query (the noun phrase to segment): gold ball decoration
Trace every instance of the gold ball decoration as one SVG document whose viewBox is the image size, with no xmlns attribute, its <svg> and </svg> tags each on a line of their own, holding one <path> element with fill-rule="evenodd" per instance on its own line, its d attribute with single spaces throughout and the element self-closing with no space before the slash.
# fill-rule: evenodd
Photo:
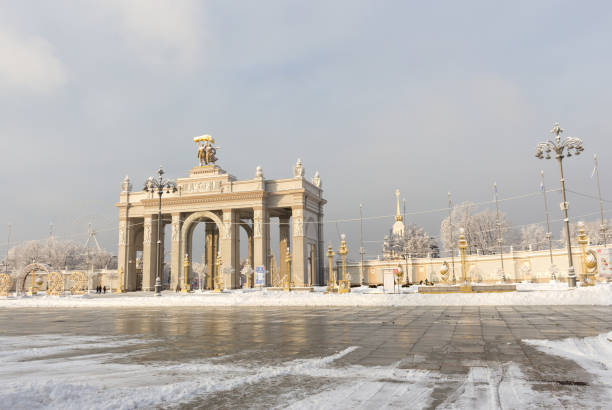
<svg viewBox="0 0 612 410">
<path fill-rule="evenodd" d="M 8 293 L 11 288 L 12 284 L 12 279 L 10 275 L 6 274 L 0 274 L 0 295 L 3 296 L 8 296 Z"/>
<path fill-rule="evenodd" d="M 589 272 L 591 273 L 595 271 L 597 267 L 597 257 L 594 251 L 593 250 L 589 250 L 586 254 L 585 264 Z"/>
<path fill-rule="evenodd" d="M 73 285 L 71 288 L 71 294 L 75 295 L 76 294 L 84 294 L 87 286 L 87 277 L 83 272 L 77 271 L 71 274 L 71 280 Z"/>
<path fill-rule="evenodd" d="M 51 272 L 47 278 L 48 285 L 47 294 L 57 296 L 63 294 L 64 290 L 64 278 L 62 273 L 56 272 Z"/>
</svg>

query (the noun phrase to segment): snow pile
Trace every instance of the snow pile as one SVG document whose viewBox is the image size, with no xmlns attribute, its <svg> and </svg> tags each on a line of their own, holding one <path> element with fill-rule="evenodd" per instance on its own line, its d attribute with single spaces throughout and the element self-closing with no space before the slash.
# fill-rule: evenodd
<svg viewBox="0 0 612 410">
<path fill-rule="evenodd" d="M 574 361 L 587 371 L 596 377 L 601 388 L 606 391 L 611 401 L 612 399 L 612 331 L 607 333 L 592 337 L 580 338 L 569 338 L 555 341 L 528 339 L 522 341 L 533 346 L 545 353 L 565 358 Z"/>
<path fill-rule="evenodd" d="M 567 286 L 552 290 L 539 290 L 531 284 L 523 286 L 523 291 L 496 293 L 438 294 L 425 294 L 411 293 L 414 289 L 403 289 L 401 294 L 385 294 L 379 289 L 358 288 L 348 294 L 325 294 L 321 288 L 314 292 L 292 292 L 257 290 L 235 290 L 217 294 L 210 292 L 185 294 L 170 292 L 164 292 L 162 297 L 154 297 L 152 293 L 132 293 L 117 295 L 108 295 L 86 298 L 66 296 L 62 297 L 44 296 L 9 298 L 0 299 L 0 308 L 47 307 L 131 307 L 180 306 L 184 307 L 195 306 L 374 306 L 423 306 L 513 305 L 612 305 L 612 284 L 601 284 L 591 287 L 568 289 Z"/>
</svg>

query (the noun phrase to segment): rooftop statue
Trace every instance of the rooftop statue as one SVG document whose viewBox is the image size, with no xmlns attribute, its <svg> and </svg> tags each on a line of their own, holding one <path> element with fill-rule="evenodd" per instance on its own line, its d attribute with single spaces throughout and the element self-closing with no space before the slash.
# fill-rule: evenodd
<svg viewBox="0 0 612 410">
<path fill-rule="evenodd" d="M 216 149 L 221 148 L 212 146 L 215 142 L 213 138 L 209 135 L 202 135 L 204 136 L 195 137 L 194 142 L 198 144 L 198 153 L 199 165 L 201 166 L 213 164 L 217 161 L 216 153 Z"/>
</svg>

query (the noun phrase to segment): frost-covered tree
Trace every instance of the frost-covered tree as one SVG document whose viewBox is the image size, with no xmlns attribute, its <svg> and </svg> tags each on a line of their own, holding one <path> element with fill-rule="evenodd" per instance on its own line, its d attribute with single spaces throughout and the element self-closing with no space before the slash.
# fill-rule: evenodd
<svg viewBox="0 0 612 410">
<path fill-rule="evenodd" d="M 405 252 L 416 257 L 425 257 L 428 255 L 437 256 L 438 252 L 438 246 L 436 240 L 429 235 L 423 228 L 418 226 L 415 224 L 408 224 L 405 229 L 404 244 Z"/>
<path fill-rule="evenodd" d="M 589 239 L 590 243 L 595 245 L 602 243 L 601 226 L 601 221 L 599 220 L 588 221 L 584 222 L 584 230 Z M 578 221 L 570 223 L 570 233 L 572 240 L 572 244 L 577 245 L 578 226 Z M 607 227 L 606 234 L 606 243 L 612 243 L 612 225 L 610 220 L 603 220 Z M 563 245 L 566 243 L 566 237 L 565 228 L 563 227 L 560 234 Z"/>
<path fill-rule="evenodd" d="M 93 248 L 87 249 L 85 246 L 72 241 L 59 240 L 53 237 L 46 240 L 36 241 L 28 241 L 20 244 L 10 249 L 8 256 L 8 262 L 12 269 L 20 269 L 33 262 L 42 263 L 48 265 L 53 269 L 86 269 L 92 266 L 96 269 L 108 267 L 109 268 L 115 268 L 116 262 L 111 254 L 107 251 L 101 248 Z"/>
<path fill-rule="evenodd" d="M 206 284 L 207 283 L 205 283 L 208 272 L 208 268 L 206 264 L 202 263 L 194 262 L 192 266 L 192 268 L 193 272 L 197 275 L 198 279 L 199 288 L 203 290 Z"/>
<path fill-rule="evenodd" d="M 442 245 L 445 251 L 455 250 L 459 236 L 459 231 L 462 227 L 465 231 L 465 237 L 468 242 L 467 253 L 474 253 L 478 251 L 484 254 L 492 254 L 498 252 L 498 233 L 496 221 L 496 212 L 489 209 L 485 209 L 479 212 L 476 211 L 476 204 L 469 202 L 465 202 L 454 206 L 451 212 L 453 235 L 453 240 L 451 243 L 451 227 L 448 216 L 442 221 L 440 229 L 440 234 Z M 500 212 L 500 220 L 502 232 L 503 246 L 516 245 L 518 241 L 518 235 L 507 216 L 504 212 Z"/>
<path fill-rule="evenodd" d="M 408 256 L 413 257 L 426 257 L 429 255 L 436 258 L 439 254 L 439 249 L 436 240 L 427 234 L 423 228 L 413 224 L 409 224 L 398 234 L 394 234 L 393 230 L 384 238 L 383 249 L 383 254 L 386 259 L 392 259 L 403 258 Z"/>
<path fill-rule="evenodd" d="M 521 250 L 529 250 L 531 245 L 531 250 L 543 250 L 548 249 L 549 245 L 548 240 L 546 236 L 546 229 L 543 225 L 537 224 L 532 224 L 521 227 L 520 234 L 520 242 L 519 246 Z"/>
</svg>

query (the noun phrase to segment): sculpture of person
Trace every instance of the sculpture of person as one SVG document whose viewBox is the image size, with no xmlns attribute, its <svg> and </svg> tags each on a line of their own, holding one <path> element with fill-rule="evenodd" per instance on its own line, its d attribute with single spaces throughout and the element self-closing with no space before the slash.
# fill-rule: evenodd
<svg viewBox="0 0 612 410">
<path fill-rule="evenodd" d="M 200 142 L 198 145 L 198 153 L 199 165 L 202 167 L 206 160 L 206 152 L 205 145 Z"/>
<path fill-rule="evenodd" d="M 216 150 L 212 145 L 210 142 L 207 142 L 205 146 L 206 153 L 205 160 L 206 164 L 208 165 L 212 163 L 214 164 L 217 160 L 216 156 Z"/>
</svg>

